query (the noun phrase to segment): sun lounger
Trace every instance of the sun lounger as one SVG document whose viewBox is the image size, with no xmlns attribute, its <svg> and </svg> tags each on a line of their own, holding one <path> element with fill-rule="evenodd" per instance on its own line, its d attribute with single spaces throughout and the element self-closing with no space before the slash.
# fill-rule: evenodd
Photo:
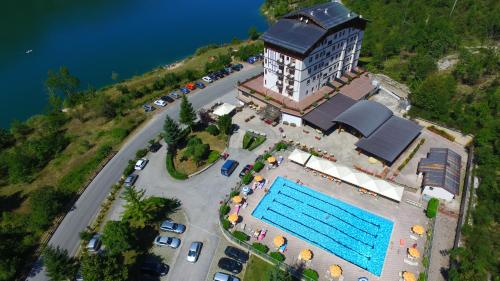
<svg viewBox="0 0 500 281">
<path fill-rule="evenodd" d="M 235 208 L 236 215 L 237 213 L 238 215 L 241 205 L 236 205 Z"/>
<path fill-rule="evenodd" d="M 284 161 L 284 157 L 283 156 L 279 156 L 278 159 L 277 164 L 280 165 L 282 165 L 280 164 Z"/>
<path fill-rule="evenodd" d="M 259 235 L 257 240 L 259 241 L 263 240 L 267 232 L 267 230 L 263 230 L 259 233 L 261 234 Z"/>
<path fill-rule="evenodd" d="M 413 266 L 418 266 L 418 262 L 414 262 L 409 260 L 405 258 L 404 261 L 406 264 Z"/>
<path fill-rule="evenodd" d="M 287 243 L 283 244 L 283 245 L 279 247 L 278 251 L 281 253 L 284 253 L 286 249 L 287 245 Z"/>
<path fill-rule="evenodd" d="M 414 240 L 418 240 L 418 237 L 414 236 L 415 235 L 410 235 L 410 238 Z"/>
</svg>

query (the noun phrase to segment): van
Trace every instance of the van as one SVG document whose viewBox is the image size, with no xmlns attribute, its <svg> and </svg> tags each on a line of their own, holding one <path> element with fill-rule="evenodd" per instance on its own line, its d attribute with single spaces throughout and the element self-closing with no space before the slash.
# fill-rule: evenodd
<svg viewBox="0 0 500 281">
<path fill-rule="evenodd" d="M 221 174 L 225 176 L 229 177 L 239 164 L 237 161 L 233 160 L 227 160 L 223 165 L 221 169 Z"/>
</svg>

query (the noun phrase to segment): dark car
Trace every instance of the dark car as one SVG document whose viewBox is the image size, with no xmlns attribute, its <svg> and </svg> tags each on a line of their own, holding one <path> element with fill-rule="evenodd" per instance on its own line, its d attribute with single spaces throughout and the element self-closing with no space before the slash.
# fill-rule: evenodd
<svg viewBox="0 0 500 281">
<path fill-rule="evenodd" d="M 236 64 L 232 66 L 232 69 L 236 71 L 241 71 L 239 70 L 243 69 L 243 65 L 241 64 Z"/>
<path fill-rule="evenodd" d="M 248 58 L 247 61 L 249 64 L 254 64 L 257 60 L 257 58 L 253 56 L 252 56 Z"/>
<path fill-rule="evenodd" d="M 152 152 L 156 152 L 163 146 L 160 143 L 156 142 L 152 144 L 149 147 L 149 151 Z"/>
<path fill-rule="evenodd" d="M 161 99 L 161 100 L 171 103 L 175 101 L 172 97 L 165 95 L 166 96 L 162 96 Z"/>
<path fill-rule="evenodd" d="M 197 82 L 195 83 L 196 87 L 201 89 L 205 88 L 205 84 L 201 82 Z"/>
<path fill-rule="evenodd" d="M 186 94 L 190 93 L 190 90 L 189 89 L 185 87 L 181 87 L 179 90 L 184 94 Z"/>
<path fill-rule="evenodd" d="M 235 247 L 229 246 L 227 246 L 224 252 L 227 256 L 232 258 L 242 263 L 244 263 L 248 261 L 249 257 L 249 255 L 244 251 Z"/>
<path fill-rule="evenodd" d="M 219 79 L 219 77 L 213 73 L 209 73 L 207 76 L 211 78 L 213 81 L 214 79 L 214 81 Z"/>
<path fill-rule="evenodd" d="M 148 104 L 144 104 L 143 107 L 145 112 L 149 112 L 154 110 L 155 108 L 152 106 Z"/>
<path fill-rule="evenodd" d="M 244 167 L 239 174 L 240 179 L 241 178 L 247 174 L 249 172 L 250 172 L 253 167 L 253 165 L 248 164 L 244 166 Z"/>
<path fill-rule="evenodd" d="M 223 69 L 221 69 L 220 72 L 224 75 L 226 76 L 230 74 L 230 72 L 225 68 Z"/>
<path fill-rule="evenodd" d="M 237 274 L 241 272 L 243 267 L 241 263 L 233 259 L 232 259 L 224 257 L 220 259 L 218 263 L 218 267 L 225 270 L 230 272 L 234 274 Z"/>
<path fill-rule="evenodd" d="M 138 175 L 134 174 L 129 175 L 126 179 L 125 178 L 124 185 L 128 187 L 133 186 L 138 177 Z"/>
<path fill-rule="evenodd" d="M 163 263 L 157 262 L 145 262 L 141 264 L 140 269 L 143 274 L 154 276 L 166 276 L 169 270 L 169 266 Z"/>
<path fill-rule="evenodd" d="M 170 97 L 174 99 L 179 99 L 181 97 L 178 93 L 174 92 L 173 92 L 169 94 Z"/>
</svg>

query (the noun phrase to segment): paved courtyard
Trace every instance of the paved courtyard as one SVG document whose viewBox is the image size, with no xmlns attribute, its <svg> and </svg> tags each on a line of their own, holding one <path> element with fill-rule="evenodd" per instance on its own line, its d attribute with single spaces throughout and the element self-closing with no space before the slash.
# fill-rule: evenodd
<svg viewBox="0 0 500 281">
<path fill-rule="evenodd" d="M 285 254 L 287 263 L 294 264 L 298 261 L 299 251 L 307 248 L 312 250 L 314 257 L 307 265 L 318 271 L 321 280 L 329 280 L 327 272 L 330 265 L 339 264 L 344 270 L 345 280 L 357 280 L 358 277 L 365 276 L 372 280 L 398 280 L 399 272 L 407 270 L 417 274 L 422 270 L 421 259 L 410 260 L 410 264 L 418 261 L 418 265 L 412 265 L 405 263 L 405 259 L 409 260 L 407 256 L 407 248 L 417 243 L 417 247 L 422 253 L 426 238 L 420 238 L 415 241 L 410 238 L 411 233 L 410 229 L 415 224 L 420 224 L 427 228 L 428 221 L 423 209 L 404 203 L 405 194 L 401 203 L 397 203 L 383 198 L 360 194 L 357 188 L 343 183 L 336 183 L 307 171 L 301 166 L 286 160 L 280 167 L 269 170 L 264 169 L 261 174 L 266 180 L 265 188 L 269 188 L 272 183 L 277 176 L 283 176 L 295 181 L 299 179 L 306 186 L 360 208 L 393 221 L 394 225 L 381 277 L 378 277 L 320 248 L 308 243 L 256 218 L 251 215 L 253 211 L 265 194 L 265 189 L 256 190 L 253 194 L 249 195 L 247 200 L 248 206 L 241 208 L 239 213 L 242 217 L 242 222 L 235 226 L 237 230 L 243 230 L 251 236 L 255 230 L 267 229 L 266 238 L 259 242 L 267 244 L 272 251 L 277 250 L 273 243 L 273 238 L 278 235 L 284 235 L 289 243 Z M 286 157 L 289 152 L 279 153 Z M 251 243 L 255 242 L 256 238 L 252 238 Z"/>
</svg>

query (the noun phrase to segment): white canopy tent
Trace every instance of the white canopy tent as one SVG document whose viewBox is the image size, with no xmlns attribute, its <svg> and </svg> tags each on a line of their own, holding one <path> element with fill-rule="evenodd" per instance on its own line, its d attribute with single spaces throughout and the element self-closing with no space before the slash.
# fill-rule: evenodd
<svg viewBox="0 0 500 281">
<path fill-rule="evenodd" d="M 289 155 L 288 159 L 292 161 L 301 165 L 305 165 L 305 164 L 309 159 L 311 156 L 311 154 L 298 149 L 296 149 Z"/>
<path fill-rule="evenodd" d="M 228 103 L 223 103 L 223 104 L 216 108 L 213 113 L 218 116 L 221 116 L 226 115 L 231 113 L 235 110 L 236 106 L 233 105 Z"/>
<path fill-rule="evenodd" d="M 349 168 L 335 163 L 331 161 L 314 156 L 311 156 L 307 163 L 306 167 L 336 178 L 348 183 L 365 189 L 396 201 L 399 202 L 401 201 L 404 189 L 403 187 L 390 183 L 386 181 L 364 173 Z"/>
</svg>

